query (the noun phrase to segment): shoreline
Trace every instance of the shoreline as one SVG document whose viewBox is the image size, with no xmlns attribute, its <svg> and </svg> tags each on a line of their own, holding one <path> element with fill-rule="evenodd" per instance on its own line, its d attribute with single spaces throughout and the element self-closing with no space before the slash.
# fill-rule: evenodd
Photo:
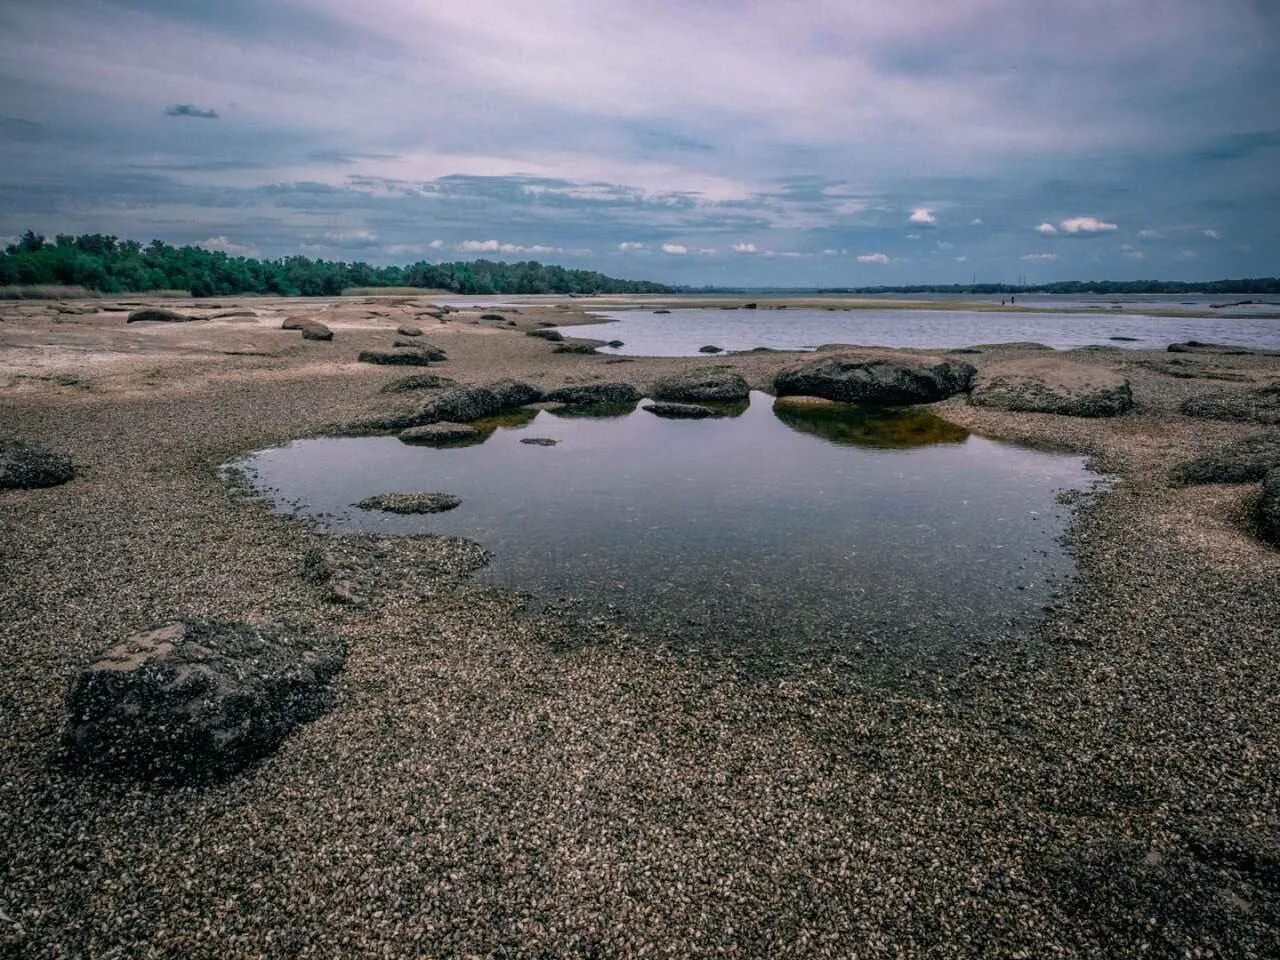
<svg viewBox="0 0 1280 960">
<path fill-rule="evenodd" d="M 355 952 L 665 955 L 875 953 L 890 944 L 928 956 L 971 956 L 993 943 L 1033 955 L 1174 954 L 1197 947 L 1260 957 L 1280 947 L 1280 895 L 1267 872 L 1279 859 L 1280 683 L 1275 626 L 1280 620 L 1280 553 L 1252 539 L 1243 522 L 1251 486 L 1172 487 L 1165 477 L 1173 463 L 1267 427 L 1184 418 L 1176 406 L 1197 393 L 1280 380 L 1280 357 L 1217 355 L 1204 370 L 1248 379 L 1176 378 L 1160 372 L 1158 351 L 1058 351 L 1056 359 L 1120 370 L 1131 380 L 1138 411 L 1109 421 L 1002 412 L 949 399 L 931 409 L 984 436 L 1083 452 L 1116 479 L 1075 513 L 1068 535 L 1078 578 L 1024 644 L 974 651 L 965 668 L 879 689 L 815 668 L 783 682 L 758 682 L 635 639 L 644 625 L 568 616 L 539 599 L 469 581 L 465 552 L 428 538 L 338 543 L 231 491 L 214 469 L 237 455 L 388 409 L 382 385 L 417 370 L 355 363 L 356 352 L 387 345 L 398 323 L 418 324 L 450 357 L 429 370 L 469 384 L 516 376 L 542 387 L 615 380 L 641 386 L 670 372 L 714 364 L 739 371 L 757 389 L 798 357 L 793 352 L 664 358 L 562 355 L 527 330 L 596 321 L 585 300 L 518 305 L 513 328 L 463 310 L 441 325 L 402 305 L 362 297 L 324 312 L 334 342 L 312 343 L 275 328 L 303 302 L 216 297 L 221 309 L 254 309 L 258 321 L 124 326 L 123 314 L 53 317 L 0 302 L 0 432 L 68 452 L 81 474 L 65 487 L 1 493 L 0 708 L 12 734 L 0 768 L 0 828 L 11 839 L 0 873 L 0 946 L 26 956 L 169 953 L 191 956 Z M 136 627 L 179 613 L 295 617 L 334 628 L 352 649 L 333 711 L 296 731 L 274 755 L 224 785 L 170 792 L 82 777 L 51 762 L 67 678 L 90 655 Z M 298 575 L 302 556 L 314 546 L 351 551 L 379 585 L 368 610 L 336 608 Z M 978 367 L 1022 354 L 1000 346 L 970 358 Z"/>
</svg>

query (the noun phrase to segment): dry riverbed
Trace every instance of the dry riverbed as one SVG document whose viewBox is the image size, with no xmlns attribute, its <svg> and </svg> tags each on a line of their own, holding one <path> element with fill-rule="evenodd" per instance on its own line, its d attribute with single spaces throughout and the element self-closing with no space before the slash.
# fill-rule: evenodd
<svg viewBox="0 0 1280 960">
<path fill-rule="evenodd" d="M 162 302 L 198 321 L 129 324 L 117 301 L 0 304 L 0 434 L 68 454 L 78 477 L 61 487 L 0 491 L 0 851 L 0 954 L 17 957 L 578 956 L 1277 957 L 1280 946 L 1280 554 L 1250 530 L 1258 484 L 1174 486 L 1167 475 L 1175 463 L 1277 427 L 1183 416 L 1178 407 L 1191 396 L 1280 383 L 1280 357 L 1098 349 L 1050 357 L 1129 379 L 1136 409 L 1109 419 L 1006 412 L 951 398 L 937 412 L 984 435 L 1087 452 L 1115 478 L 1106 493 L 1081 501 L 1070 536 L 1080 577 L 1024 642 L 976 649 L 964 664 L 877 684 L 817 665 L 767 680 L 673 652 L 644 636 L 645 623 L 578 618 L 557 604 L 470 582 L 478 551 L 455 539 L 335 539 L 270 512 L 220 479 L 216 468 L 242 453 L 387 411 L 389 381 L 428 371 L 470 385 L 515 376 L 545 389 L 617 380 L 640 387 L 677 370 L 723 365 L 763 390 L 795 356 L 781 353 L 647 360 L 555 351 L 565 345 L 525 335 L 546 325 L 589 322 L 590 301 L 534 302 L 438 314 L 428 297 Z M 59 757 L 65 693 L 78 668 L 129 633 L 176 616 L 300 621 L 340 635 L 349 650 L 332 710 L 298 729 L 268 758 L 228 781 L 193 788 L 132 784 L 81 772 Z M 407 325 L 449 356 L 426 369 L 358 363 L 360 351 L 389 349 Z M 314 547 L 351 572 L 367 604 L 339 605 L 305 571 Z M 961 357 L 981 369 L 1041 352 L 1004 346 Z M 322 342 L 279 328 L 289 316 L 320 320 L 334 335 Z"/>
</svg>

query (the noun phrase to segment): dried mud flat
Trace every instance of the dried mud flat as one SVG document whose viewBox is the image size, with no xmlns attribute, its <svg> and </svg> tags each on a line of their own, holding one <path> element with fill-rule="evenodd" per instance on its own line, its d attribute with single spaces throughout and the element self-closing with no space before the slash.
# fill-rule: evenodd
<svg viewBox="0 0 1280 960">
<path fill-rule="evenodd" d="M 72 457 L 80 475 L 64 487 L 0 493 L 0 715 L 6 743 L 0 762 L 0 953 L 16 957 L 581 956 L 1273 957 L 1280 951 L 1280 556 L 1247 529 L 1255 485 L 1174 487 L 1166 478 L 1175 462 L 1270 428 L 1182 417 L 1180 403 L 1200 393 L 1280 382 L 1277 357 L 1207 356 L 1166 374 L 1164 353 L 1074 350 L 1069 358 L 1128 376 L 1137 410 L 1105 420 L 1001 412 L 947 400 L 937 411 L 984 434 L 1086 451 L 1116 478 L 1109 491 L 1080 505 L 1071 534 L 1080 580 L 1024 642 L 977 649 L 962 669 L 922 670 L 884 686 L 817 665 L 766 681 L 670 652 L 643 637 L 643 624 L 577 620 L 553 604 L 470 582 L 478 552 L 459 540 L 327 538 L 235 492 L 215 470 L 237 454 L 386 410 L 385 384 L 414 371 L 356 363 L 358 351 L 390 347 L 398 325 L 414 324 L 450 358 L 430 369 L 465 384 L 516 376 L 546 388 L 618 380 L 641 386 L 689 367 L 730 366 L 760 389 L 794 356 L 761 354 L 649 361 L 563 353 L 524 331 L 583 318 L 581 300 L 428 316 L 423 297 L 318 302 L 250 300 L 191 305 L 201 315 L 252 309 L 256 316 L 126 327 L 123 312 L 60 313 L 51 305 L 0 305 L 0 435 L 44 444 Z M 68 769 L 57 754 L 64 696 L 74 670 L 127 632 L 174 616 L 291 619 L 338 632 L 349 647 L 334 710 L 295 732 L 272 757 L 223 784 L 181 789 L 123 784 Z M 364 606 L 337 604 L 306 570 L 316 546 L 353 572 Z M 313 315 L 336 333 L 333 342 L 304 341 L 278 325 L 296 314 Z M 978 367 L 1021 351 L 1001 348 L 964 357 Z"/>
</svg>

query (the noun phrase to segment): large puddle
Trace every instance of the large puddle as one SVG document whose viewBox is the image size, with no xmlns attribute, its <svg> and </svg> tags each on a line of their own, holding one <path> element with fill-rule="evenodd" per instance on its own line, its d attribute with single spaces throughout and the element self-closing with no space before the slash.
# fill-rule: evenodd
<svg viewBox="0 0 1280 960">
<path fill-rule="evenodd" d="M 661 313 L 645 309 L 594 311 L 613 322 L 561 328 L 565 336 L 624 342 L 621 348 L 602 347 L 599 352 L 649 356 L 694 356 L 705 345 L 733 352 L 753 349 L 804 350 L 831 342 L 892 347 L 959 348 L 984 343 L 1035 341 L 1061 350 L 1093 345 L 1162 350 L 1173 342 L 1194 340 L 1280 350 L 1280 320 L 1255 317 L 1154 317 L 1123 313 L 1006 313 L 965 310 L 843 309 L 759 309 L 676 309 Z"/>
<path fill-rule="evenodd" d="M 484 442 L 440 450 L 407 445 L 392 437 L 302 440 L 252 455 L 236 465 L 277 510 L 317 520 L 335 532 L 460 535 L 477 541 L 494 554 L 482 578 L 556 600 L 573 598 L 595 613 L 614 613 L 682 648 L 769 664 L 801 658 L 845 659 L 943 653 L 1015 632 L 1037 618 L 1073 568 L 1060 540 L 1068 514 L 1058 495 L 1095 485 L 1081 457 L 1032 450 L 975 436 L 923 409 L 877 411 L 842 405 L 807 407 L 758 393 L 724 419 L 668 421 L 638 408 L 607 411 L 604 417 L 531 412 L 494 422 Z M 446 513 L 410 516 L 359 509 L 353 505 L 372 495 L 402 491 L 440 491 L 460 496 L 462 505 Z M 558 441 L 554 446 L 522 443 L 531 437 Z"/>
</svg>

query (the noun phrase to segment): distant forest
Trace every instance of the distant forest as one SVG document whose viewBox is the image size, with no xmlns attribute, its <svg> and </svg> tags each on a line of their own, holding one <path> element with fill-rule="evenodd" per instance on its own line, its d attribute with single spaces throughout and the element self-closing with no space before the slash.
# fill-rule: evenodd
<svg viewBox="0 0 1280 960">
<path fill-rule="evenodd" d="M 534 262 L 506 263 L 486 261 L 435 263 L 420 262 L 405 266 L 376 267 L 362 262 L 314 260 L 301 256 L 258 260 L 190 246 L 174 247 L 157 240 L 147 245 L 102 234 L 59 235 L 51 242 L 30 230 L 0 253 L 0 285 L 56 285 L 79 286 L 106 293 L 140 293 L 155 290 L 187 290 L 197 297 L 239 294 L 310 295 L 333 296 L 350 287 L 411 287 L 446 290 L 464 294 L 610 294 L 667 293 L 673 289 L 661 284 L 612 278 L 593 271 L 571 269 Z"/>
</svg>

